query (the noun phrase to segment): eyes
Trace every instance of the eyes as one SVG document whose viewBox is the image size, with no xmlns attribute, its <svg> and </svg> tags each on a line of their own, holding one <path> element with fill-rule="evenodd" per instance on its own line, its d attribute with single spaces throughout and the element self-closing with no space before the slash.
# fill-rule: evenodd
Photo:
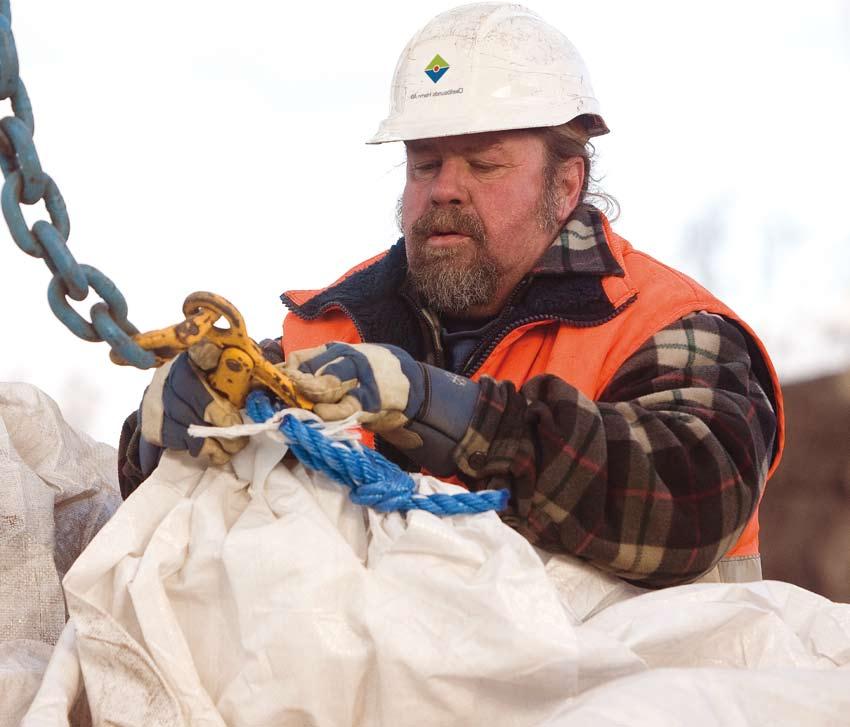
<svg viewBox="0 0 850 727">
<path fill-rule="evenodd" d="M 442 159 L 424 159 L 420 161 L 409 161 L 408 168 L 410 174 L 414 179 L 421 180 L 426 180 L 431 179 L 437 175 L 442 167 Z M 500 171 L 505 169 L 506 165 L 490 161 L 474 158 L 462 160 L 470 171 L 476 176 L 484 178 L 495 175 Z"/>
</svg>

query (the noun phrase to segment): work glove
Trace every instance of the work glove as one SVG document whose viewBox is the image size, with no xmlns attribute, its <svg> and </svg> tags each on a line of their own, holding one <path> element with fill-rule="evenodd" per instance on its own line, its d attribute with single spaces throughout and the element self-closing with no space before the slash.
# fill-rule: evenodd
<svg viewBox="0 0 850 727">
<path fill-rule="evenodd" d="M 238 409 L 208 385 L 204 373 L 215 370 L 221 353 L 217 346 L 207 343 L 200 343 L 168 362 L 157 370 L 142 399 L 140 456 L 143 474 L 147 475 L 158 460 L 162 448 L 186 450 L 194 456 L 206 456 L 213 464 L 220 465 L 225 463 L 248 442 L 246 437 L 231 439 L 200 438 L 189 435 L 188 428 L 191 424 L 225 427 L 243 423 Z"/>
<path fill-rule="evenodd" d="M 450 476 L 457 469 L 451 454 L 469 426 L 478 398 L 478 384 L 467 378 L 415 360 L 402 349 L 392 345 L 331 343 L 314 348 L 292 352 L 283 366 L 284 372 L 292 379 L 300 393 L 314 403 L 314 413 L 326 420 L 340 420 L 355 414 L 366 428 L 379 434 L 421 466 L 438 476 Z"/>
</svg>

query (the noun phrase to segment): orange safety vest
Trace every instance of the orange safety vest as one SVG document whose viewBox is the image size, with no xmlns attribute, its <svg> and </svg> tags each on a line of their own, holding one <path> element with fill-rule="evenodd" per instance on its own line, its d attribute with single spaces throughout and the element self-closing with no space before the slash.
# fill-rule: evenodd
<svg viewBox="0 0 850 727">
<path fill-rule="evenodd" d="M 617 313 L 605 323 L 588 327 L 575 327 L 561 321 L 545 320 L 518 326 L 505 336 L 473 375 L 473 380 L 486 375 L 498 380 L 509 380 L 519 387 L 539 373 L 553 374 L 574 386 L 591 399 L 597 399 L 626 360 L 657 332 L 688 314 L 701 311 L 719 314 L 736 321 L 751 337 L 758 346 L 771 377 L 776 407 L 777 427 L 775 450 L 768 477 L 773 473 L 779 462 L 784 444 L 784 417 L 781 391 L 777 375 L 762 343 L 750 328 L 729 308 L 692 279 L 633 248 L 630 243 L 612 231 L 608 222 L 603 218 L 604 230 L 610 250 L 625 273 L 623 277 L 611 275 L 602 278 L 603 290 Z M 315 319 L 305 320 L 292 313 L 286 316 L 282 344 L 285 357 L 292 351 L 320 345 L 328 341 L 359 343 L 361 339 L 355 325 L 342 309 L 331 307 Z M 726 558 L 758 556 L 758 505 L 739 539 Z M 301 306 L 322 291 L 289 291 L 285 296 Z M 362 263 L 347 273 L 340 281 L 380 260 L 384 253 Z"/>
</svg>

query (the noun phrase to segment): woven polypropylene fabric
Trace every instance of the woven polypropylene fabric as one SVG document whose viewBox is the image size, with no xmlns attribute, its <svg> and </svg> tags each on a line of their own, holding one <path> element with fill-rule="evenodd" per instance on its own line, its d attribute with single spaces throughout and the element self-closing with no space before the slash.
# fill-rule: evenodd
<svg viewBox="0 0 850 727">
<path fill-rule="evenodd" d="M 64 627 L 66 615 L 61 579 L 83 549 L 121 503 L 117 483 L 116 450 L 74 431 L 63 419 L 56 404 L 36 387 L 19 383 L 1 383 L 0 388 L 0 696 L 0 727 L 17 723 L 39 683 L 46 659 Z"/>
</svg>

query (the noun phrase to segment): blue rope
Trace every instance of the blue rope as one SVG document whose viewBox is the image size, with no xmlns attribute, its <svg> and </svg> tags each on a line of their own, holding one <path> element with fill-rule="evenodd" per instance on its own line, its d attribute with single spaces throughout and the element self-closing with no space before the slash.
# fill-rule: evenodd
<svg viewBox="0 0 850 727">
<path fill-rule="evenodd" d="M 462 493 L 451 495 L 439 493 L 425 496 L 415 494 L 415 483 L 410 475 L 376 451 L 368 447 L 356 448 L 346 443 L 332 441 L 322 433 L 317 422 L 305 422 L 286 414 L 278 428 L 290 444 L 290 449 L 306 467 L 321 472 L 351 489 L 350 498 L 355 504 L 367 506 L 381 512 L 423 510 L 438 516 L 479 513 L 493 510 L 500 511 L 506 507 L 509 495 L 506 489 Z M 283 407 L 278 402 L 273 403 L 264 391 L 254 391 L 248 397 L 245 410 L 254 422 L 263 423 Z"/>
</svg>

